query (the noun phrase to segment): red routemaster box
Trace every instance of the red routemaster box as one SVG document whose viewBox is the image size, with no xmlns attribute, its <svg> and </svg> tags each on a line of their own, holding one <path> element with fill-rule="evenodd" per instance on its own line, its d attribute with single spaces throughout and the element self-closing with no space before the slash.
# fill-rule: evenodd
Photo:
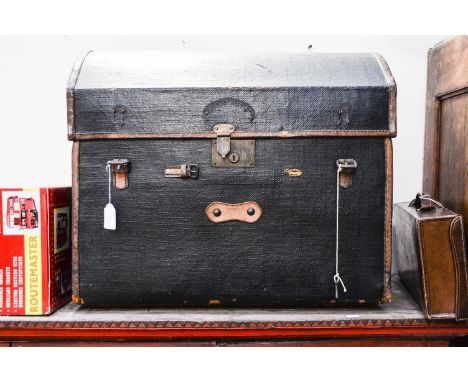
<svg viewBox="0 0 468 382">
<path fill-rule="evenodd" d="M 37 315 L 48 314 L 69 302 L 71 297 L 71 239 L 70 235 L 71 213 L 71 188 L 6 189 L 0 189 L 0 315 Z"/>
</svg>

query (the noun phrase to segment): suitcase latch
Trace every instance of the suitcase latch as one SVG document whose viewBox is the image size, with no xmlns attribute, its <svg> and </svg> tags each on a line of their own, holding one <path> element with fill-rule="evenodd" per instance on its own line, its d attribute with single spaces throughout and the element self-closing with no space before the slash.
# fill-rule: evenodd
<svg viewBox="0 0 468 382">
<path fill-rule="evenodd" d="M 213 129 L 217 136 L 217 141 L 216 145 L 217 147 L 217 151 L 224 160 L 231 150 L 231 144 L 230 135 L 234 130 L 234 126 L 230 124 L 216 124 Z"/>
<path fill-rule="evenodd" d="M 255 166 L 255 140 L 231 139 L 231 133 L 234 132 L 234 126 L 230 124 L 216 124 L 213 129 L 217 136 L 217 140 L 213 140 L 212 147 L 212 166 L 217 167 L 231 167 L 246 168 Z"/>
<path fill-rule="evenodd" d="M 128 174 L 130 170 L 130 160 L 126 159 L 114 159 L 106 162 L 110 167 L 110 169 L 112 174 L 113 184 L 117 189 L 124 189 L 128 187 Z"/>
<path fill-rule="evenodd" d="M 356 172 L 357 166 L 357 162 L 353 159 L 337 159 L 336 164 L 337 168 L 341 168 L 339 176 L 339 183 L 342 188 L 348 188 L 352 186 L 352 175 Z"/>
<path fill-rule="evenodd" d="M 192 179 L 197 179 L 199 175 L 199 166 L 195 164 L 180 164 L 182 165 L 168 166 L 165 170 L 165 177 L 175 178 Z"/>
</svg>

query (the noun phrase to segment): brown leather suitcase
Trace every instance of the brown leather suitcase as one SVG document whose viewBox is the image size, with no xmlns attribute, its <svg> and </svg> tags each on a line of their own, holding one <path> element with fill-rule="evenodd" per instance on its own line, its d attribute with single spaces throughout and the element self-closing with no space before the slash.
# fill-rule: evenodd
<svg viewBox="0 0 468 382">
<path fill-rule="evenodd" d="M 427 319 L 449 319 L 464 320 L 468 319 L 468 281 L 463 222 L 462 216 L 447 209 L 426 195 L 418 196 L 410 203 L 398 203 L 394 205 L 393 220 L 393 249 L 401 279 L 425 313 Z"/>
</svg>

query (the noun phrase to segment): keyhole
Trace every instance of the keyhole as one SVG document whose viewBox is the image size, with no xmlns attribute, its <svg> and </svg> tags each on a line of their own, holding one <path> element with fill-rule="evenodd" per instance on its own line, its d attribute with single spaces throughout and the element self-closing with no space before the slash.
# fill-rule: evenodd
<svg viewBox="0 0 468 382">
<path fill-rule="evenodd" d="M 236 163 L 238 162 L 240 158 L 239 154 L 238 154 L 234 152 L 229 155 L 229 159 L 232 163 Z"/>
</svg>

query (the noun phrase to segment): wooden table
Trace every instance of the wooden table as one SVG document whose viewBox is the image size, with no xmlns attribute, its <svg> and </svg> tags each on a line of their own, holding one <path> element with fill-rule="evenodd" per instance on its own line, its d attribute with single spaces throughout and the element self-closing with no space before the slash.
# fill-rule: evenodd
<svg viewBox="0 0 468 382">
<path fill-rule="evenodd" d="M 70 304 L 49 316 L 37 317 L 0 317 L 0 346 L 55 346 L 74 346 L 89 345 L 100 346 L 119 345 L 156 346 L 179 345 L 218 346 L 353 346 L 361 345 L 372 346 L 442 346 L 467 344 L 468 324 L 451 321 L 428 321 L 395 275 L 393 281 L 393 303 L 369 308 L 284 309 L 94 309 Z"/>
</svg>

